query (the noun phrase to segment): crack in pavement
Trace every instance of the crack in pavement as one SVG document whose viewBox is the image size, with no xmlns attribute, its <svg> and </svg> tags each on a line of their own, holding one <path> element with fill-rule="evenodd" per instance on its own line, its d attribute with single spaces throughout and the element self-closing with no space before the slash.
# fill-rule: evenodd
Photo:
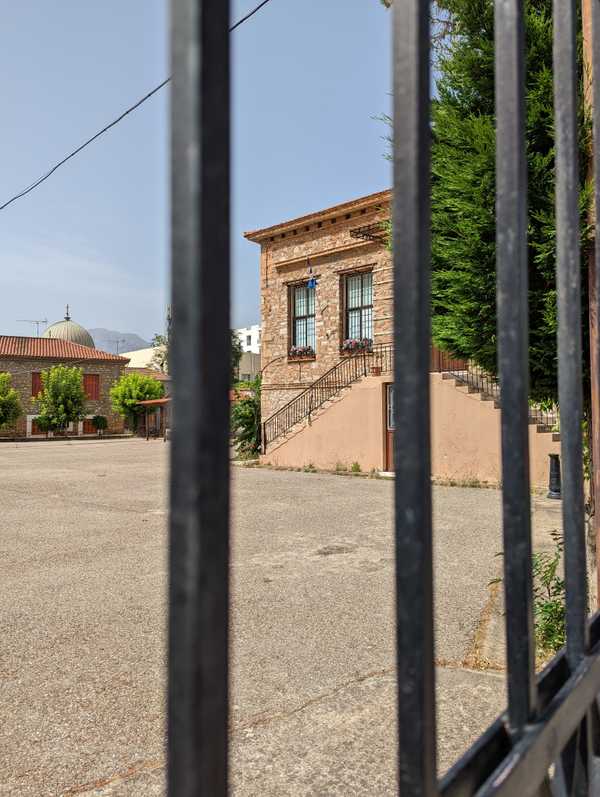
<svg viewBox="0 0 600 797">
<path fill-rule="evenodd" d="M 375 670 L 348 679 L 339 684 L 329 691 L 311 698 L 296 706 L 285 711 L 258 714 L 244 722 L 236 723 L 230 722 L 230 732 L 235 733 L 265 726 L 273 722 L 289 719 L 311 707 L 334 697 L 344 690 L 355 685 L 371 680 L 394 675 L 396 671 L 395 665 Z M 123 783 L 143 773 L 159 770 L 166 767 L 166 760 L 163 758 L 138 761 L 110 776 L 102 778 L 92 782 L 71 787 L 61 793 L 61 797 L 70 797 L 101 794 L 100 790 Z M 471 667 L 465 664 L 465 660 L 435 659 L 435 666 L 445 669 L 457 669 L 480 673 L 487 670 L 489 675 L 493 677 L 500 677 L 499 669 L 492 665 L 485 667 Z"/>
<path fill-rule="evenodd" d="M 155 771 L 165 767 L 166 763 L 165 758 L 144 760 L 136 762 L 128 767 L 109 777 L 101 778 L 95 781 L 71 787 L 61 793 L 61 797 L 72 797 L 75 795 L 90 795 L 99 790 L 111 786 L 117 785 L 145 772 Z"/>
</svg>

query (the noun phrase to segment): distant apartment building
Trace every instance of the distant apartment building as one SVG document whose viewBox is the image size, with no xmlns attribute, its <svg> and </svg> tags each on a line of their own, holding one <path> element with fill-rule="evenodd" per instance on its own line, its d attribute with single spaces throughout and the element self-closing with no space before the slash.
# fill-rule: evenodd
<svg viewBox="0 0 600 797">
<path fill-rule="evenodd" d="M 261 346 L 261 326 L 257 324 L 237 329 L 235 331 L 242 345 L 242 352 L 250 352 L 254 354 L 260 354 Z"/>
</svg>

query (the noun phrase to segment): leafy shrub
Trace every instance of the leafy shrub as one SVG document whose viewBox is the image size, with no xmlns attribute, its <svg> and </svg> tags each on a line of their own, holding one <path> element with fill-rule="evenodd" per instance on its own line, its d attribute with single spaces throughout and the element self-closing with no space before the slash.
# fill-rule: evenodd
<svg viewBox="0 0 600 797">
<path fill-rule="evenodd" d="M 144 407 L 137 405 L 141 401 L 162 398 L 164 394 L 164 387 L 163 383 L 151 376 L 135 373 L 122 375 L 114 384 L 110 390 L 110 395 L 113 409 L 128 420 L 135 430 L 137 426 L 139 415 L 144 412 Z"/>
<path fill-rule="evenodd" d="M 92 419 L 92 423 L 94 427 L 97 431 L 104 431 L 108 426 L 108 422 L 106 417 L 101 415 L 95 415 Z"/>
<path fill-rule="evenodd" d="M 250 458 L 255 456 L 260 452 L 261 446 L 261 380 L 258 376 L 250 385 L 251 394 L 233 402 L 231 409 L 231 433 L 232 441 L 238 455 L 243 458 Z"/>
<path fill-rule="evenodd" d="M 357 462 L 353 462 L 351 466 L 351 472 L 356 473 L 360 473 L 361 471 L 361 467 L 359 463 Z"/>
<path fill-rule="evenodd" d="M 49 426 L 46 430 L 64 431 L 72 423 L 76 423 L 84 417 L 86 398 L 83 383 L 83 376 L 81 368 L 60 365 L 56 365 L 41 373 L 42 389 L 38 397 L 39 418 L 37 418 L 38 428 L 43 428 L 40 424 Z"/>
<path fill-rule="evenodd" d="M 0 429 L 9 426 L 15 423 L 22 413 L 21 405 L 18 393 L 11 385 L 11 375 L 8 373 L 0 373 Z"/>
<path fill-rule="evenodd" d="M 533 592 L 534 596 L 534 615 L 536 642 L 539 654 L 546 656 L 558 652 L 564 645 L 566 640 L 565 619 L 565 584 L 558 572 L 564 546 L 562 535 L 555 529 L 551 534 L 555 544 L 555 549 L 553 553 L 535 553 L 532 558 L 534 582 Z"/>
</svg>

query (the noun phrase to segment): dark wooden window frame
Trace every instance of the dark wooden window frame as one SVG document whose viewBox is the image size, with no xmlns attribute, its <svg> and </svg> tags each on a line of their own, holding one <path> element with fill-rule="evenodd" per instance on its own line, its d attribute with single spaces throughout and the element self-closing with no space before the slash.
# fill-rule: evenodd
<svg viewBox="0 0 600 797">
<path fill-rule="evenodd" d="M 343 343 L 348 337 L 348 314 L 347 283 L 349 277 L 361 275 L 368 273 L 374 274 L 374 264 L 368 264 L 370 265 L 349 269 L 339 272 L 339 288 L 340 304 L 339 327 L 339 340 L 340 350 Z M 372 301 L 371 308 L 374 309 L 373 296 Z"/>
<path fill-rule="evenodd" d="M 314 288 L 315 292 L 315 313 L 304 316 L 295 316 L 295 292 L 297 288 L 307 287 L 308 279 L 302 279 L 304 280 L 288 283 L 288 354 L 294 346 L 300 345 L 296 341 L 296 320 L 303 319 L 314 318 L 315 326 L 315 344 L 313 347 L 314 355 L 310 357 L 297 358 L 289 354 L 289 359 L 293 360 L 297 359 L 308 360 L 316 358 L 316 288 Z M 316 279 L 316 274 L 312 276 Z"/>
<path fill-rule="evenodd" d="M 37 398 L 38 394 L 42 391 L 43 386 L 42 383 L 41 372 L 32 372 L 31 377 L 31 398 Z"/>
</svg>

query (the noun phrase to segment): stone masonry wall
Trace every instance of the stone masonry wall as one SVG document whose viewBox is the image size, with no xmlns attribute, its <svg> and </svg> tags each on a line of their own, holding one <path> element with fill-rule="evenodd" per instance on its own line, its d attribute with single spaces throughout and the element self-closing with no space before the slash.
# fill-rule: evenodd
<svg viewBox="0 0 600 797">
<path fill-rule="evenodd" d="M 122 433 L 124 428 L 123 418 L 112 410 L 109 394 L 110 387 L 119 378 L 123 371 L 123 365 L 119 363 L 100 361 L 81 362 L 73 363 L 48 359 L 0 358 L 0 372 L 9 372 L 12 377 L 12 386 L 19 392 L 23 414 L 19 419 L 15 427 L 0 430 L 0 437 L 26 437 L 27 429 L 27 415 L 35 415 L 38 409 L 36 400 L 31 396 L 33 372 L 40 372 L 58 364 L 68 365 L 72 364 L 82 368 L 83 374 L 98 374 L 100 378 L 100 400 L 86 400 L 86 415 L 104 415 L 107 419 L 108 427 L 105 433 L 110 434 Z"/>
<path fill-rule="evenodd" d="M 373 323 L 374 343 L 384 343 L 392 340 L 392 298 L 393 290 L 391 256 L 384 242 L 374 242 L 357 239 L 350 234 L 351 230 L 385 220 L 389 217 L 389 210 L 379 201 L 370 207 L 347 213 L 286 232 L 261 241 L 261 355 L 263 372 L 262 403 L 262 418 L 266 419 L 344 357 L 339 348 L 344 339 L 343 298 L 343 277 L 353 271 L 373 270 Z M 294 361 L 288 355 L 291 343 L 289 287 L 309 279 L 307 258 L 317 281 L 315 299 L 316 357 L 309 361 Z"/>
</svg>

